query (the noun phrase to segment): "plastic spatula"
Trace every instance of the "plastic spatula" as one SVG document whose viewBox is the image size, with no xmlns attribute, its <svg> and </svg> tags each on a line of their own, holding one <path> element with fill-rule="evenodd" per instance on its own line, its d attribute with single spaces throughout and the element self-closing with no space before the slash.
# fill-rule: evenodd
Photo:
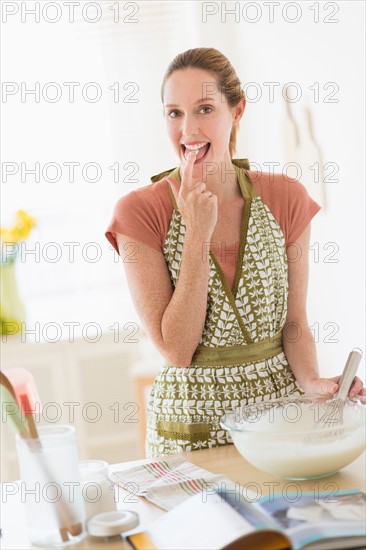
<svg viewBox="0 0 366 550">
<path fill-rule="evenodd" d="M 21 437 L 27 437 L 29 436 L 26 422 L 24 416 L 22 416 L 19 410 L 18 404 L 14 396 L 8 388 L 1 384 L 0 387 L 0 394 L 2 417 L 3 422 L 8 423 L 14 432 L 20 434 Z"/>
<path fill-rule="evenodd" d="M 39 438 L 34 420 L 34 415 L 38 406 L 38 411 L 41 412 L 41 405 L 39 396 L 33 376 L 29 371 L 23 368 L 14 368 L 5 370 L 3 372 L 10 382 L 15 393 L 16 399 L 22 414 L 26 417 L 30 433 L 32 438 Z"/>
</svg>

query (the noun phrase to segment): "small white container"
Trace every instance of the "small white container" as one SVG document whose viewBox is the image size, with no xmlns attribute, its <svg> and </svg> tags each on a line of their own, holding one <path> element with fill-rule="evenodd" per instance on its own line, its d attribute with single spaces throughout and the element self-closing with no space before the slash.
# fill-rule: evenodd
<svg viewBox="0 0 366 550">
<path fill-rule="evenodd" d="M 98 460 L 86 460 L 79 462 L 79 467 L 83 498 L 85 503 L 86 517 L 89 518 L 97 514 L 114 511 L 116 510 L 115 492 L 113 483 L 108 478 L 109 465 L 106 461 Z"/>
</svg>

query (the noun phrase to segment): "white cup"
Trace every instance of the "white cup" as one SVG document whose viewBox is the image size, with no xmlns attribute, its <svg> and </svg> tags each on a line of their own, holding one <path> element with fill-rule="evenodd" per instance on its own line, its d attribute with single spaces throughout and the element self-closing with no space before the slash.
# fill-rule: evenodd
<svg viewBox="0 0 366 550">
<path fill-rule="evenodd" d="M 79 462 L 79 467 L 82 490 L 82 495 L 85 503 L 86 517 L 89 518 L 97 514 L 116 510 L 116 506 L 114 484 L 108 478 L 108 474 L 109 466 L 107 462 L 100 460 L 87 460 Z"/>
</svg>

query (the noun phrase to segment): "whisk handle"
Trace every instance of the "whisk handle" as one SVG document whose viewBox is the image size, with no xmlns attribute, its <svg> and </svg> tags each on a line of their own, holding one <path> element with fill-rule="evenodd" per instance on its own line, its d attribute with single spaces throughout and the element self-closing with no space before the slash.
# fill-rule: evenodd
<svg viewBox="0 0 366 550">
<path fill-rule="evenodd" d="M 349 354 L 347 361 L 338 384 L 339 384 L 339 388 L 337 393 L 335 397 L 343 401 L 347 400 L 348 393 L 354 379 L 360 362 L 362 357 L 362 351 L 358 348 L 354 348 Z"/>
</svg>

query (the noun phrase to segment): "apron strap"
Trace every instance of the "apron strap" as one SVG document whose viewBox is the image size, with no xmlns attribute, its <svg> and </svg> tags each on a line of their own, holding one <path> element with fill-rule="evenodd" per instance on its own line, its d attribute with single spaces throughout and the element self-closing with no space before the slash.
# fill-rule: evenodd
<svg viewBox="0 0 366 550">
<path fill-rule="evenodd" d="M 267 359 L 276 355 L 283 351 L 282 340 L 282 330 L 274 335 L 263 340 L 245 345 L 228 346 L 212 348 L 201 345 L 197 346 L 196 350 L 193 355 L 191 364 L 201 366 L 224 366 L 236 364 L 251 363 L 260 360 Z"/>
</svg>

